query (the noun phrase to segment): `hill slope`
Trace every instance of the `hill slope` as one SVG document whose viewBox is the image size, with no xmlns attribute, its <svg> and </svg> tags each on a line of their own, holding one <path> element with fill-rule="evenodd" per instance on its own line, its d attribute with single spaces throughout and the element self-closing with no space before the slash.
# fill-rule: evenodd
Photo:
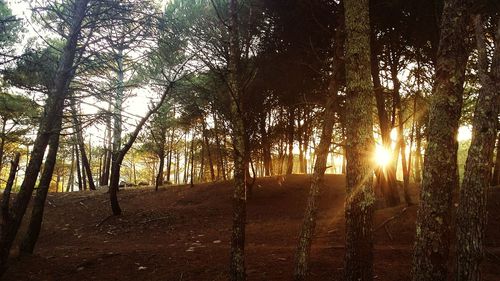
<svg viewBox="0 0 500 281">
<path fill-rule="evenodd" d="M 231 226 L 231 183 L 200 184 L 194 187 L 166 187 L 157 192 L 150 189 L 120 191 L 119 198 L 125 213 L 120 217 L 109 217 L 108 197 L 104 191 L 63 194 L 50 194 L 42 233 L 34 256 L 13 259 L 4 280 L 178 280 L 227 280 Z M 295 248 L 309 186 L 308 176 L 295 175 L 290 177 L 281 185 L 273 178 L 258 179 L 255 185 L 253 198 L 249 199 L 246 249 L 248 280 L 291 280 Z M 328 175 L 326 179 L 327 186 L 321 196 L 318 226 L 312 251 L 311 280 L 342 280 L 344 228 L 343 223 L 344 207 L 344 176 Z M 409 278 L 416 212 L 416 206 L 407 208 L 399 207 L 377 211 L 375 225 L 375 273 L 378 280 L 404 280 Z M 484 266 L 484 280 L 500 280 L 500 270 L 498 266 L 500 251 L 500 190 L 494 190 L 490 197 L 490 215 L 487 239 L 488 251 Z"/>
</svg>

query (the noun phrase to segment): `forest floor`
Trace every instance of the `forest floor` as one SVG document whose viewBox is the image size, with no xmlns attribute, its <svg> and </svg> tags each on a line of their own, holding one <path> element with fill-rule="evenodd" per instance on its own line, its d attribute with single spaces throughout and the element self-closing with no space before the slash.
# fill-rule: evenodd
<svg viewBox="0 0 500 281">
<path fill-rule="evenodd" d="M 4 280 L 134 280 L 195 281 L 226 280 L 229 261 L 232 205 L 231 201 L 232 189 L 230 182 L 201 184 L 191 188 L 187 186 L 163 187 L 157 192 L 151 189 L 131 189 L 118 192 L 124 215 L 117 217 L 109 217 L 110 211 L 106 190 L 49 195 L 42 232 L 34 256 L 18 257 L 15 252 Z M 292 175 L 280 186 L 275 178 L 258 179 L 247 208 L 248 220 L 246 234 L 246 261 L 248 280 L 291 280 L 297 236 L 301 224 L 309 187 L 309 177 L 304 175 Z M 344 248 L 344 176 L 326 175 L 326 187 L 320 197 L 317 229 L 311 255 L 311 280 L 342 280 Z M 400 206 L 376 211 L 375 220 L 375 245 L 374 260 L 375 280 L 392 281 L 409 279 L 417 207 Z M 492 189 L 490 196 L 488 227 L 486 239 L 487 253 L 483 267 L 485 281 L 500 281 L 500 189 Z M 418 191 L 414 185 L 411 189 L 416 200 Z M 380 225 L 393 217 L 385 226 Z"/>
</svg>

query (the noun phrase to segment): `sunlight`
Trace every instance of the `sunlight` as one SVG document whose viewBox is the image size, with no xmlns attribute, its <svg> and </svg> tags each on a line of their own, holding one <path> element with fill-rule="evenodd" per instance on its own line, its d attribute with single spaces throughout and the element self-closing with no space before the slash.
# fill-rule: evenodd
<svg viewBox="0 0 500 281">
<path fill-rule="evenodd" d="M 376 145 L 374 159 L 377 165 L 380 166 L 384 167 L 390 163 L 391 159 L 391 152 L 387 149 L 380 145 Z"/>
<path fill-rule="evenodd" d="M 396 142 L 398 139 L 398 133 L 397 128 L 393 128 L 390 133 L 390 139 L 394 142 Z"/>
<path fill-rule="evenodd" d="M 472 128 L 469 126 L 461 126 L 458 131 L 457 140 L 460 142 L 467 141 L 471 139 L 472 137 Z"/>
</svg>

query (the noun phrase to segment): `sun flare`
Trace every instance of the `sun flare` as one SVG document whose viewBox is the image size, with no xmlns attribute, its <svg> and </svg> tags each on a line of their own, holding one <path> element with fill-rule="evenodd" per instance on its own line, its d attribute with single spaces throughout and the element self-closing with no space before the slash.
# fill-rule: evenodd
<svg viewBox="0 0 500 281">
<path fill-rule="evenodd" d="M 391 151 L 386 148 L 382 146 L 378 145 L 377 144 L 375 152 L 374 159 L 377 165 L 380 166 L 384 167 L 390 163 L 391 159 Z"/>
</svg>

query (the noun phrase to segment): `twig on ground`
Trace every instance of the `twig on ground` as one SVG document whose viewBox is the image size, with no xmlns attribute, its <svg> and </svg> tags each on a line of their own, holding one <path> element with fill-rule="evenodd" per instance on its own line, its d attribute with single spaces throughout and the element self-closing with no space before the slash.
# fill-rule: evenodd
<svg viewBox="0 0 500 281">
<path fill-rule="evenodd" d="M 146 220 L 141 221 L 141 223 L 148 223 L 152 222 L 157 221 L 168 219 L 170 218 L 168 215 L 167 217 L 163 217 L 157 218 Z"/>
<path fill-rule="evenodd" d="M 110 215 L 101 221 L 97 224 L 96 223 L 96 227 L 99 227 L 105 222 L 114 216 L 113 214 L 111 215 Z"/>
<path fill-rule="evenodd" d="M 408 207 L 405 207 L 401 212 L 387 219 L 374 229 L 374 233 L 375 232 L 386 226 L 388 223 L 400 217 L 407 211 Z"/>
<path fill-rule="evenodd" d="M 388 228 L 387 223 L 386 225 L 385 223 L 384 228 L 388 236 L 391 241 L 393 240 L 393 238 Z"/>
</svg>

